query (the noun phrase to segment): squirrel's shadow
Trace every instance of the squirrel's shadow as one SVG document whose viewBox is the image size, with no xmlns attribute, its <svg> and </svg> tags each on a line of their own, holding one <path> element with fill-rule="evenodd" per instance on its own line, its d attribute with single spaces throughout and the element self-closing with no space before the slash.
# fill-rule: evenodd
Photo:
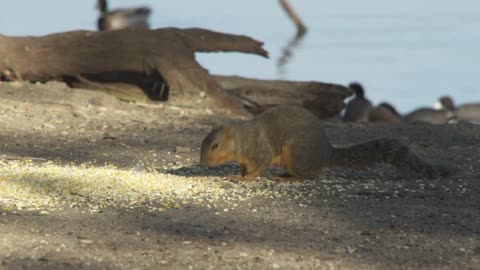
<svg viewBox="0 0 480 270">
<path fill-rule="evenodd" d="M 360 181 L 367 180 L 380 175 L 391 181 L 405 181 L 405 179 L 410 179 L 413 175 L 401 173 L 391 166 L 380 164 L 373 167 L 360 170 L 351 168 L 327 168 L 319 175 L 305 180 L 325 179 L 336 178 L 353 178 Z M 162 170 L 161 172 L 174 175 L 186 177 L 225 177 L 235 175 L 240 175 L 240 169 L 237 163 L 232 162 L 216 167 L 208 167 L 197 164 L 189 166 L 184 166 L 179 168 Z M 287 177 L 288 175 L 287 171 L 281 168 L 275 167 L 270 167 L 261 175 L 264 177 L 269 178 L 269 176 L 274 176 Z"/>
<path fill-rule="evenodd" d="M 235 175 L 240 175 L 240 169 L 238 165 L 234 163 L 228 163 L 222 166 L 214 167 L 210 167 L 203 166 L 199 164 L 195 164 L 187 167 L 183 166 L 179 168 L 173 169 L 168 169 L 162 172 L 179 176 L 189 177 L 200 176 L 204 176 L 221 177 L 234 174 Z"/>
<path fill-rule="evenodd" d="M 190 177 L 196 177 L 200 176 L 211 177 L 224 177 L 234 175 L 241 175 L 240 169 L 238 164 L 232 162 L 220 166 L 214 167 L 209 167 L 203 166 L 199 164 L 195 164 L 187 167 L 182 167 L 175 169 L 169 169 L 162 171 L 162 172 L 179 176 Z M 274 167 L 270 167 L 261 175 L 267 177 L 270 175 L 287 176 L 287 172 L 283 169 Z"/>
</svg>

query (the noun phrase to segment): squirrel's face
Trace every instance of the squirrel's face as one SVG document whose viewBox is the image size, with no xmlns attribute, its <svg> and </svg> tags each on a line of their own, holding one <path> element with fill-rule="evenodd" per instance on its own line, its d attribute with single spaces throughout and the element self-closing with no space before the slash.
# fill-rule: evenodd
<svg viewBox="0 0 480 270">
<path fill-rule="evenodd" d="M 221 165 L 229 161 L 233 161 L 235 157 L 234 136 L 232 127 L 226 126 L 221 126 L 213 129 L 206 137 L 203 141 L 201 147 L 201 154 L 200 161 L 202 165 L 212 167 Z"/>
</svg>

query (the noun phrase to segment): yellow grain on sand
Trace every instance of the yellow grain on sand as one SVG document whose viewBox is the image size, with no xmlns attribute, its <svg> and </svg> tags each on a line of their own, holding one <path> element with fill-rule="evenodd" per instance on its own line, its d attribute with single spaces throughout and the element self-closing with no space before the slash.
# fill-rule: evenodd
<svg viewBox="0 0 480 270">
<path fill-rule="evenodd" d="M 214 207 L 218 204 L 226 204 L 233 208 L 256 196 L 287 199 L 312 198 L 312 192 L 318 192 L 310 182 L 305 182 L 301 184 L 287 184 L 275 183 L 265 180 L 254 182 L 236 184 L 228 182 L 219 177 L 196 176 L 188 177 L 145 170 L 141 171 L 122 169 L 112 166 L 97 167 L 92 165 L 60 165 L 50 162 L 35 164 L 29 161 L 12 161 L 0 162 L 0 209 L 7 211 L 15 211 L 19 210 L 47 212 L 55 209 L 67 207 L 88 207 L 92 213 L 106 207 L 131 208 L 144 207 L 151 211 L 161 211 L 166 208 L 177 207 L 184 205 L 203 205 L 209 207 Z"/>
</svg>

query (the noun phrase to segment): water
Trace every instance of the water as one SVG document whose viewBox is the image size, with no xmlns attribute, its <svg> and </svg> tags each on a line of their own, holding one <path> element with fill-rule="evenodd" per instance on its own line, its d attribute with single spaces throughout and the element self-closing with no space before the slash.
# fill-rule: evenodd
<svg viewBox="0 0 480 270">
<path fill-rule="evenodd" d="M 294 54 L 284 73 L 279 72 L 276 63 L 284 47 L 295 33 L 295 29 L 275 0 L 259 0 L 229 1 L 216 0 L 194 1 L 181 0 L 173 1 L 146 1 L 110 0 L 112 8 L 145 4 L 153 7 L 152 26 L 201 27 L 219 31 L 248 35 L 265 42 L 265 47 L 270 53 L 270 59 L 237 53 L 197 54 L 198 60 L 213 73 L 271 79 L 314 80 L 346 84 L 352 81 L 360 81 L 366 88 L 368 96 L 375 102 L 390 101 L 403 113 L 420 106 L 430 106 L 440 95 L 449 94 L 459 103 L 480 101 L 480 70 L 478 64 L 480 57 L 480 2 L 476 0 L 449 1 L 445 0 L 415 0 L 393 1 L 371 0 L 338 0 L 334 1 L 312 0 L 302 0 L 290 1 L 309 28 L 307 35 Z M 96 16 L 95 1 L 64 1 L 60 0 L 38 1 L 25 0 L 5 1 L 1 5 L 3 13 L 0 17 L 0 33 L 11 35 L 37 35 L 74 29 L 94 29 Z"/>
</svg>

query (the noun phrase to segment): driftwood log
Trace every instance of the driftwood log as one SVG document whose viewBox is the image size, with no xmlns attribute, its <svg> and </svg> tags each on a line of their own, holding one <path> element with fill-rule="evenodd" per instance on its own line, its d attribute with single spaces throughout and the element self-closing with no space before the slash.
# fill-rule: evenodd
<svg viewBox="0 0 480 270">
<path fill-rule="evenodd" d="M 177 94 L 190 92 L 205 91 L 227 106 L 239 112 L 247 113 L 238 102 L 228 96 L 216 82 L 210 78 L 208 71 L 200 66 L 195 60 L 195 52 L 235 51 L 255 54 L 267 57 L 267 53 L 262 47 L 262 43 L 245 36 L 231 35 L 200 29 L 187 29 L 166 28 L 154 30 L 125 30 L 101 32 L 83 31 L 76 31 L 54 34 L 38 37 L 18 37 L 0 36 L 0 74 L 5 79 L 12 80 L 45 81 L 56 79 L 70 81 L 79 76 L 83 77 L 104 75 L 108 77 L 118 73 L 131 75 L 134 77 L 138 74 L 153 75 L 162 80 L 172 99 Z"/>
<path fill-rule="evenodd" d="M 268 57 L 268 53 L 262 47 L 262 43 L 246 36 L 234 35 L 194 28 L 190 29 L 164 28 L 155 30 L 126 30 L 99 32 L 85 31 L 74 31 L 35 37 L 15 37 L 0 35 L 0 80 L 38 81 L 61 80 L 73 85 L 80 83 L 100 88 L 109 87 L 107 83 L 123 83 L 136 85 L 143 89 L 149 97 L 163 100 L 176 98 L 198 93 L 204 91 L 221 105 L 246 116 L 260 111 L 269 106 L 295 103 L 325 108 L 329 115 L 338 109 L 338 100 L 351 94 L 344 86 L 316 83 L 300 83 L 281 81 L 260 81 L 230 77 L 213 76 L 195 60 L 195 52 L 242 52 Z M 276 97 L 267 102 L 266 97 Z"/>
<path fill-rule="evenodd" d="M 313 112 L 321 119 L 327 119 L 338 115 L 345 106 L 344 99 L 352 94 L 351 90 L 341 85 L 311 81 L 312 82 L 305 82 L 278 80 L 262 80 L 245 78 L 237 76 L 224 76 L 214 75 L 214 77 L 227 92 L 239 98 L 246 108 L 256 114 L 271 107 L 279 105 L 300 105 Z"/>
</svg>

